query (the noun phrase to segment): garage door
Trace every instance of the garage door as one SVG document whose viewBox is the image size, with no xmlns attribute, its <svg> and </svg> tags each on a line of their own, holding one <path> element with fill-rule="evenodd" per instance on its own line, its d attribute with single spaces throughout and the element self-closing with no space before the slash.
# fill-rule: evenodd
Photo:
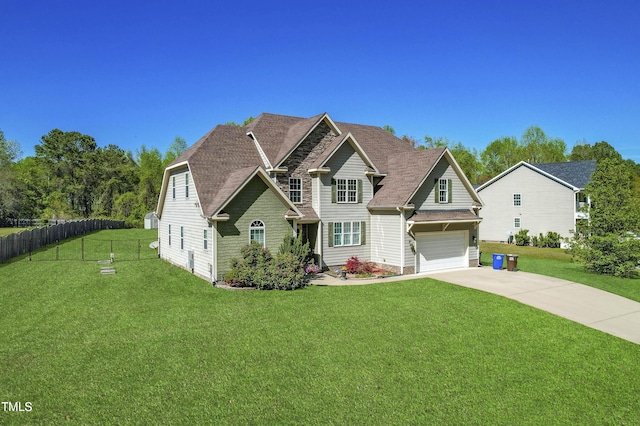
<svg viewBox="0 0 640 426">
<path fill-rule="evenodd" d="M 467 248 L 467 231 L 452 231 L 450 232 L 420 233 L 416 235 L 416 247 L 418 256 L 419 272 L 426 272 L 449 269 L 469 267 Z"/>
</svg>

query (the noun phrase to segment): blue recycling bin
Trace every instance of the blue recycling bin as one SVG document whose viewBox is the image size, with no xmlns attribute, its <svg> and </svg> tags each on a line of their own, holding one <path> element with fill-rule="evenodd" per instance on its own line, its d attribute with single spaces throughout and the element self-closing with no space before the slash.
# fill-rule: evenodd
<svg viewBox="0 0 640 426">
<path fill-rule="evenodd" d="M 493 269 L 496 270 L 501 270 L 503 265 L 504 258 L 505 254 L 498 254 L 494 253 L 493 256 Z"/>
</svg>

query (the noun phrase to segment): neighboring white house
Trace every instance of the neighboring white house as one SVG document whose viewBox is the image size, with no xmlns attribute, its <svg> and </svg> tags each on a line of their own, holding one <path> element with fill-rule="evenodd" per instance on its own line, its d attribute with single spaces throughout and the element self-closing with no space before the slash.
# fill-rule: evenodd
<svg viewBox="0 0 640 426">
<path fill-rule="evenodd" d="M 583 191 L 596 167 L 596 161 L 559 162 L 555 163 L 531 164 L 523 161 L 519 163 L 477 188 L 477 193 L 481 196 L 484 203 L 482 232 L 480 238 L 484 241 L 509 241 L 509 237 L 524 229 L 528 230 L 530 236 L 555 232 L 564 237 L 570 237 L 570 231 L 575 230 L 578 221 L 588 219 L 588 214 L 583 207 L 589 206 L 589 198 Z"/>
<path fill-rule="evenodd" d="M 286 234 L 300 235 L 311 244 L 316 261 L 323 267 L 343 266 L 349 257 L 355 256 L 403 274 L 478 265 L 478 226 L 482 219 L 477 215 L 483 204 L 447 148 L 418 150 L 379 127 L 335 122 L 325 113 L 308 119 L 263 113 L 245 127 L 218 125 L 166 168 L 158 205 L 160 257 L 214 282 L 220 280 L 230 268 L 230 261 L 240 256 L 240 248 L 253 240 L 276 252 Z"/>
</svg>

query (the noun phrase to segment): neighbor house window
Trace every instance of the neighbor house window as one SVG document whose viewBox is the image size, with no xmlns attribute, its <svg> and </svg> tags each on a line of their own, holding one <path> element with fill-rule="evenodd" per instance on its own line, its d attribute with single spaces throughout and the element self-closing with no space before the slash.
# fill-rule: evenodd
<svg viewBox="0 0 640 426">
<path fill-rule="evenodd" d="M 249 233 L 249 242 L 255 241 L 259 243 L 263 247 L 265 247 L 265 223 L 260 220 L 255 220 L 250 224 Z"/>
<path fill-rule="evenodd" d="M 516 217 L 515 219 L 514 217 L 514 228 L 521 228 L 521 219 L 520 217 Z"/>
<path fill-rule="evenodd" d="M 336 179 L 337 203 L 356 203 L 358 200 L 358 181 L 355 179 Z"/>
<path fill-rule="evenodd" d="M 175 199 L 176 197 L 176 179 L 175 175 L 172 179 L 172 198 Z"/>
<path fill-rule="evenodd" d="M 439 198 L 439 203 L 448 203 L 448 180 L 446 179 L 439 179 L 438 184 L 439 195 L 438 200 Z"/>
<path fill-rule="evenodd" d="M 184 227 L 181 226 L 180 231 L 180 248 L 183 249 L 184 249 Z"/>
<path fill-rule="evenodd" d="M 302 185 L 301 178 L 289 178 L 289 197 L 292 202 L 297 203 L 302 203 Z"/>
<path fill-rule="evenodd" d="M 171 226 L 169 223 L 168 228 L 168 245 L 171 246 Z"/>
<path fill-rule="evenodd" d="M 360 222 L 333 222 L 333 246 L 341 246 L 360 245 L 361 241 Z"/>
<path fill-rule="evenodd" d="M 513 206 L 516 207 L 520 207 L 521 205 L 522 200 L 521 199 L 521 194 L 519 193 L 514 193 L 513 196 Z"/>
<path fill-rule="evenodd" d="M 189 198 L 189 175 L 187 172 L 185 175 L 185 197 L 188 198 Z"/>
<path fill-rule="evenodd" d="M 208 248 L 208 232 L 205 228 L 205 230 L 203 230 L 203 246 L 204 250 L 207 250 Z"/>
</svg>

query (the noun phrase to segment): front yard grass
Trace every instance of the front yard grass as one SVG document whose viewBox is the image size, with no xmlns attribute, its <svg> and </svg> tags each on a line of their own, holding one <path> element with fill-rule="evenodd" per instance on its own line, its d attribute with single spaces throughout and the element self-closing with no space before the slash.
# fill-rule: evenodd
<svg viewBox="0 0 640 426">
<path fill-rule="evenodd" d="M 221 290 L 175 266 L 157 259 L 116 263 L 117 275 L 100 275 L 97 262 L 30 262 L 24 259 L 0 266 L 0 366 L 0 400 L 32 403 L 32 412 L 0 412 L 0 424 L 52 424 L 69 420 L 79 424 L 556 424 L 638 424 L 640 418 L 640 364 L 640 346 L 504 298 L 428 279 L 350 287 L 312 287 L 290 292 Z M 110 238 L 112 230 L 97 234 Z"/>
<path fill-rule="evenodd" d="M 486 243 L 481 243 L 482 259 L 482 264 L 488 267 L 492 266 L 492 253 L 513 254 L 518 254 L 518 269 L 524 271 L 555 277 L 587 285 L 616 294 L 640 302 L 640 279 L 630 279 L 596 274 L 585 271 L 583 264 L 572 260 L 571 256 L 563 249 L 555 249 L 517 246 L 513 245 Z"/>
</svg>

